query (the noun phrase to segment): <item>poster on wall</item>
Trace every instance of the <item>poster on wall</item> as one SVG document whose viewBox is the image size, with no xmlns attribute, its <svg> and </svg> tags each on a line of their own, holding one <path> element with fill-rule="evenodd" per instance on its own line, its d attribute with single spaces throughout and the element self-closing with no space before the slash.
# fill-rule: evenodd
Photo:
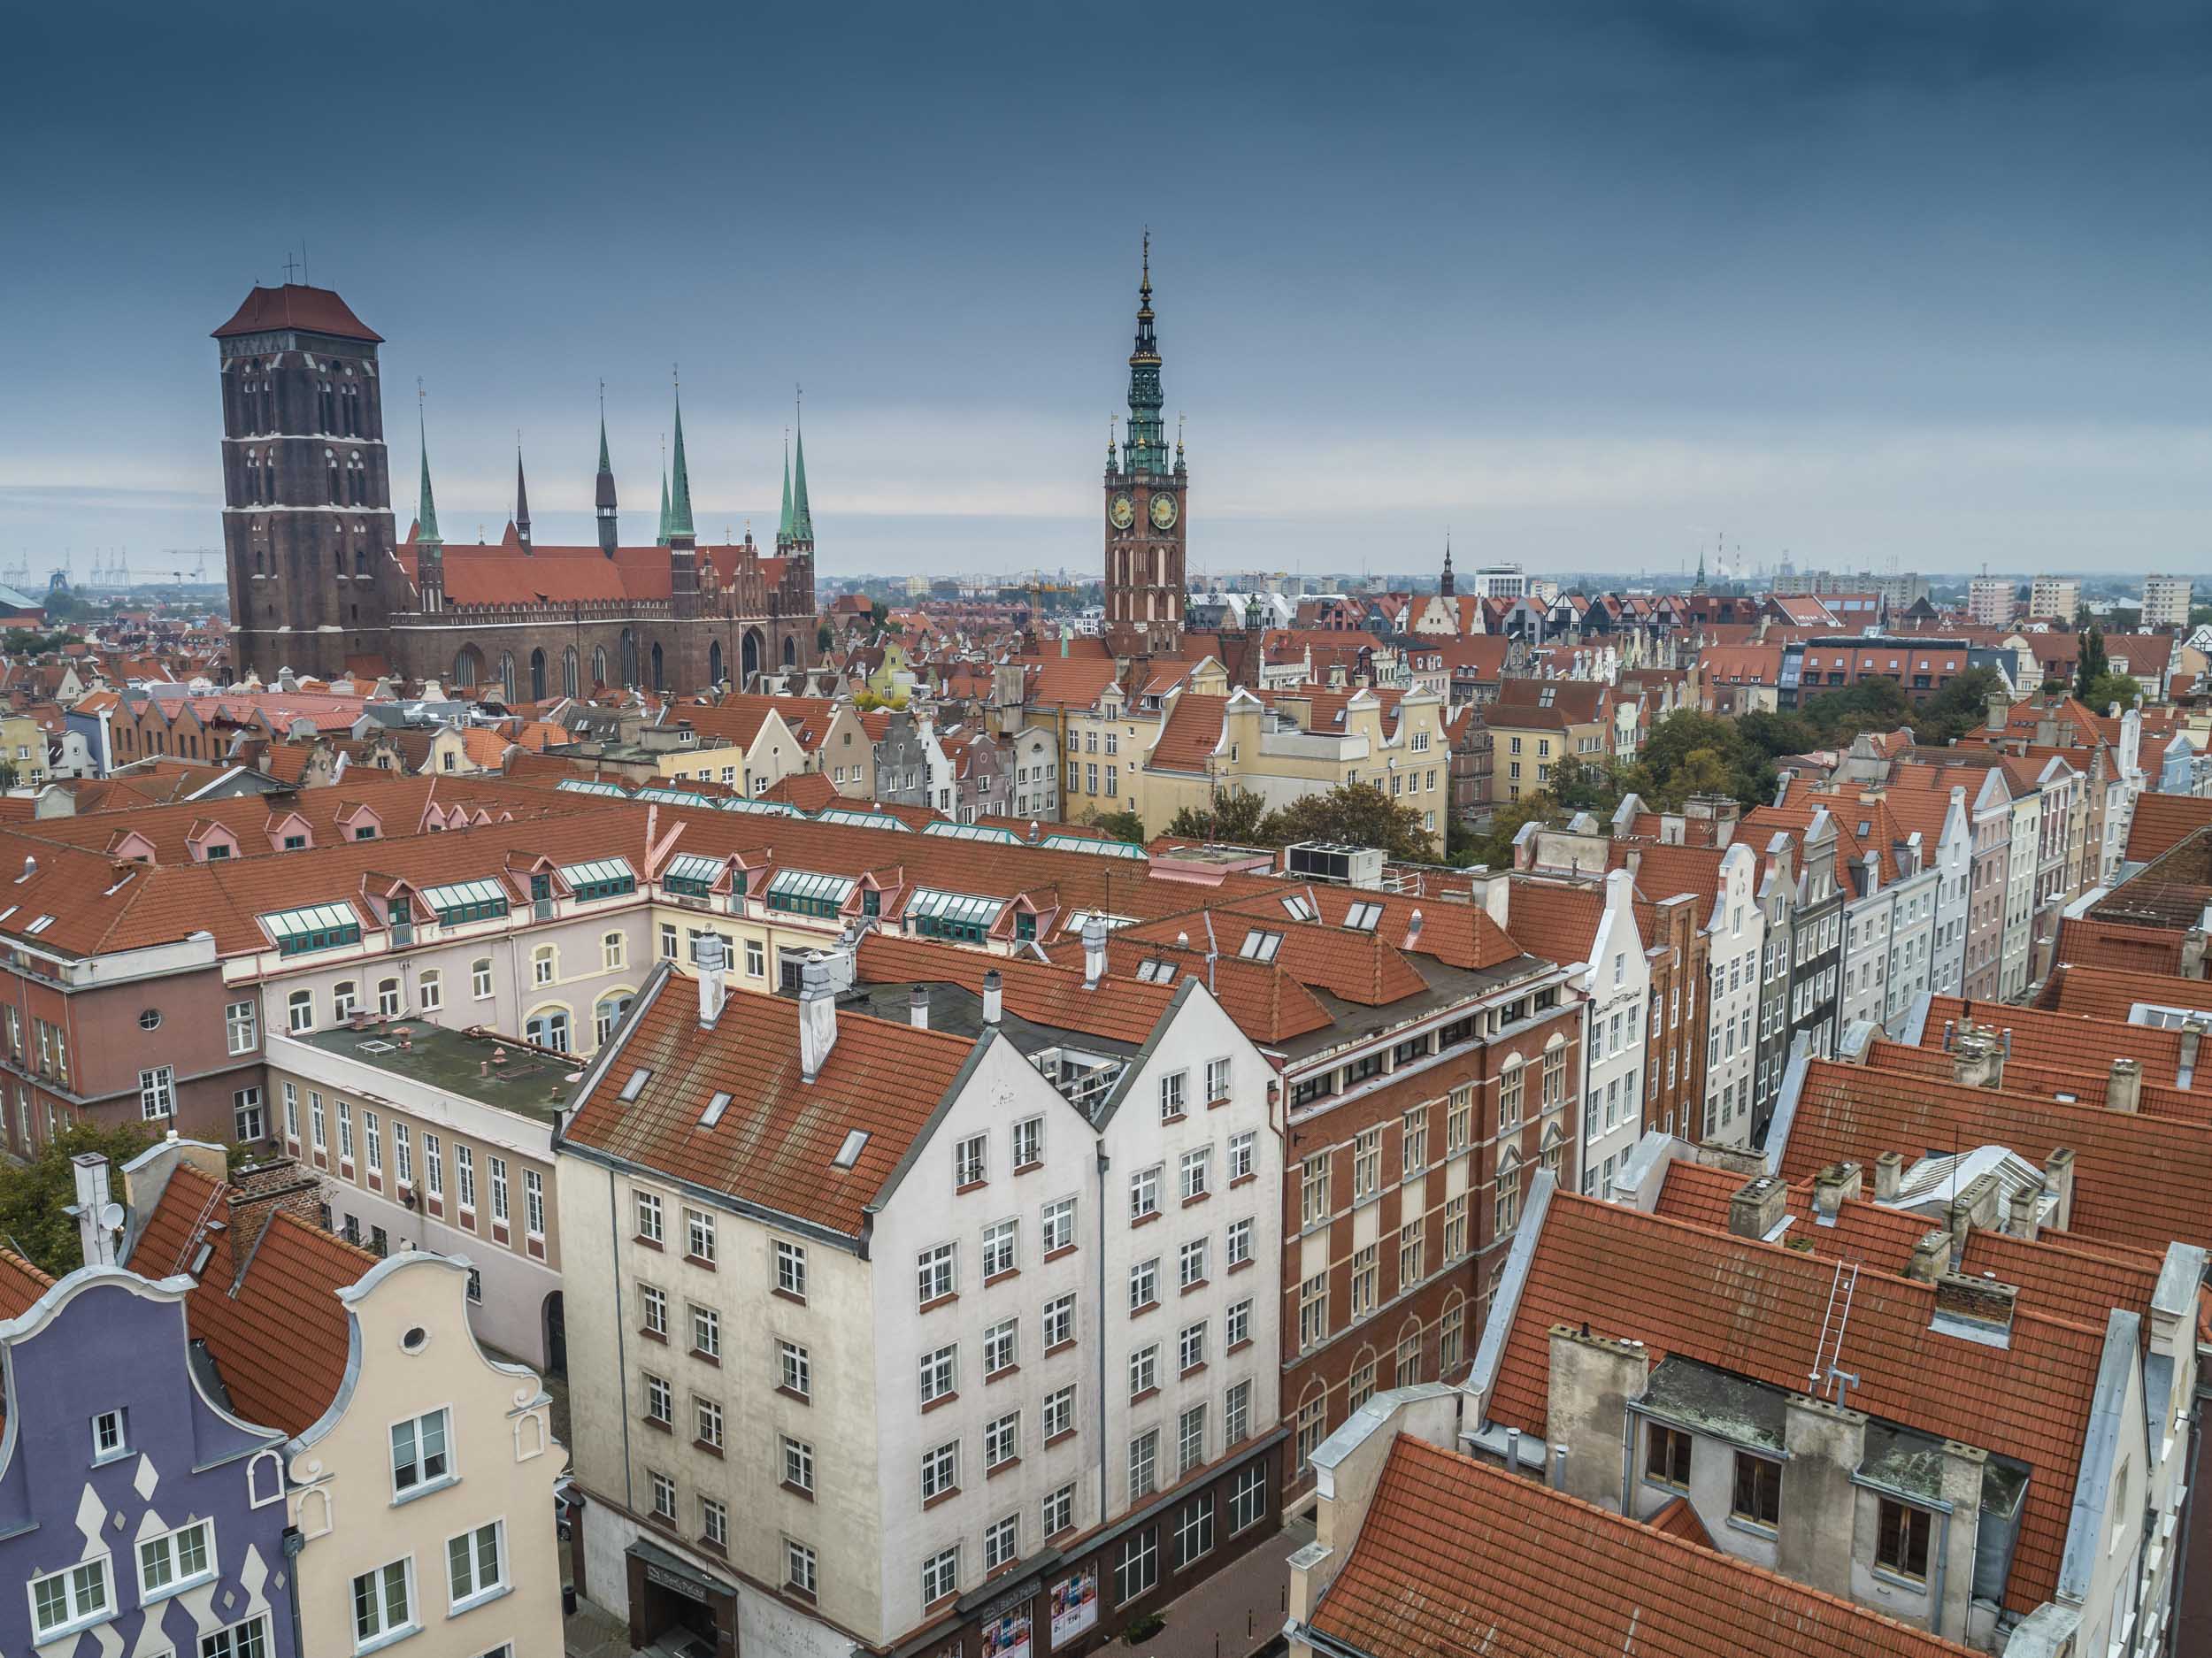
<svg viewBox="0 0 2212 1658">
<path fill-rule="evenodd" d="M 1054 1650 L 1095 1626 L 1098 1616 L 1098 1578 L 1095 1570 L 1077 1572 L 1054 1584 L 1050 1594 L 1049 1629 Z"/>
<path fill-rule="evenodd" d="M 987 1620 L 982 1626 L 982 1658 L 1033 1658 L 1032 1618 L 1025 1607 Z"/>
</svg>

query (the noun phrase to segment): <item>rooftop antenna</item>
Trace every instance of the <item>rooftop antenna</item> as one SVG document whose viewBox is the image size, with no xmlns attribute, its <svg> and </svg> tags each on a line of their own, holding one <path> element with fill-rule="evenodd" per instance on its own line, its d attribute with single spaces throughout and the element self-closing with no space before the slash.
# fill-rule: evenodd
<svg viewBox="0 0 2212 1658">
<path fill-rule="evenodd" d="M 303 237 L 300 263 L 302 285 L 309 285 L 307 249 L 306 240 Z"/>
<path fill-rule="evenodd" d="M 294 273 L 299 268 L 298 264 L 288 250 L 281 267 L 286 274 L 286 285 L 291 285 Z"/>
</svg>

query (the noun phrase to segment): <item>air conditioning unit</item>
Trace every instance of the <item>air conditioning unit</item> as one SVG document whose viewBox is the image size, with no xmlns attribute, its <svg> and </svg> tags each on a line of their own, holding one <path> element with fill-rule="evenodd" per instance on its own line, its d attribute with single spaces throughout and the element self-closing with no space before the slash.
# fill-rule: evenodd
<svg viewBox="0 0 2212 1658">
<path fill-rule="evenodd" d="M 1292 845 L 1286 851 L 1286 869 L 1293 876 L 1377 890 L 1384 885 L 1385 852 L 1379 848 L 1323 842 L 1303 842 Z"/>
</svg>

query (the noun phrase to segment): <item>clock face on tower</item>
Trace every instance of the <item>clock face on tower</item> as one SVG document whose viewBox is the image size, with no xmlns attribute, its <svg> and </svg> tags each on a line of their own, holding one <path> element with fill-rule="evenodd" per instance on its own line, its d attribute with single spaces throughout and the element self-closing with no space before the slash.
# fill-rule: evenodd
<svg viewBox="0 0 2212 1658">
<path fill-rule="evenodd" d="M 1177 518 L 1177 506 L 1174 497 L 1168 494 L 1156 494 L 1150 497 L 1149 515 L 1153 523 L 1159 530 L 1165 531 L 1173 526 Z"/>
<path fill-rule="evenodd" d="M 1111 501 L 1109 510 L 1110 520 L 1116 528 L 1126 530 L 1133 522 L 1135 514 L 1131 497 L 1125 494 L 1118 494 Z"/>
</svg>

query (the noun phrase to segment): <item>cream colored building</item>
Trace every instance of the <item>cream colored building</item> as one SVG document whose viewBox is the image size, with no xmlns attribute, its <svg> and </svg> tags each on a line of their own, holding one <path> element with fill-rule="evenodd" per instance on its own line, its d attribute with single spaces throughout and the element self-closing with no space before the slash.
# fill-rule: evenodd
<svg viewBox="0 0 2212 1658">
<path fill-rule="evenodd" d="M 471 1332 L 465 1259 L 415 1251 L 381 1261 L 340 1296 L 350 1324 L 352 1353 L 345 1383 L 322 1418 L 292 1442 L 288 1504 L 303 1545 L 296 1568 L 303 1651 L 318 1654 L 365 1654 L 403 1642 L 409 1658 L 514 1658 L 563 1650 L 554 1485 L 566 1468 L 567 1454 L 552 1438 L 549 1397 L 532 1370 L 487 1358 Z"/>
<path fill-rule="evenodd" d="M 2080 610 L 2080 582 L 2078 579 L 2037 575 L 2032 581 L 2028 613 L 2030 618 L 2047 618 L 2071 623 Z"/>
<path fill-rule="evenodd" d="M 2190 579 L 2152 574 L 2145 579 L 2140 624 L 2146 628 L 2185 628 L 2188 624 L 2193 591 Z"/>
</svg>

